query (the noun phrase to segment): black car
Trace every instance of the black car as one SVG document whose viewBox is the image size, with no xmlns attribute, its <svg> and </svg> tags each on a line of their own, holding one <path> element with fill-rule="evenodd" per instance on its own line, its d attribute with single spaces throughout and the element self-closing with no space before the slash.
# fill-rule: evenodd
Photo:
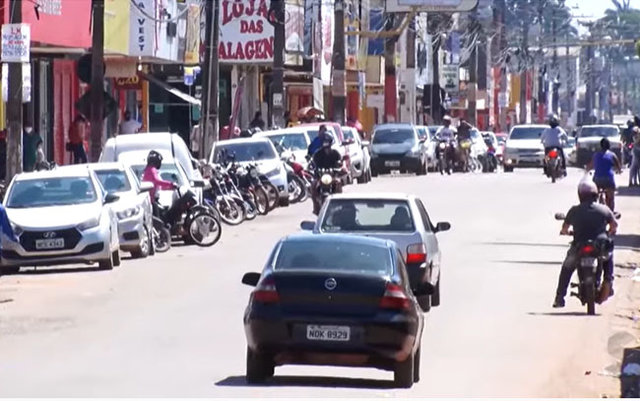
<svg viewBox="0 0 640 401">
<path fill-rule="evenodd" d="M 372 175 L 385 174 L 397 169 L 402 172 L 412 172 L 418 175 L 423 175 L 427 173 L 427 165 L 428 161 L 424 144 L 427 138 L 420 138 L 417 128 L 411 124 L 396 123 L 392 124 L 383 124 L 375 127 L 371 144 L 371 165 Z"/>
<path fill-rule="evenodd" d="M 431 290 L 431 285 L 412 292 L 402 255 L 393 241 L 337 234 L 329 236 L 309 234 L 297 234 L 280 240 L 273 250 L 262 273 L 246 273 L 241 282 L 257 288 L 252 292 L 244 317 L 244 326 L 247 339 L 246 376 L 249 383 L 263 382 L 273 376 L 275 366 L 292 364 L 367 367 L 393 371 L 395 385 L 407 388 L 419 380 L 421 338 L 424 324 L 422 312 L 415 297 Z"/>
</svg>

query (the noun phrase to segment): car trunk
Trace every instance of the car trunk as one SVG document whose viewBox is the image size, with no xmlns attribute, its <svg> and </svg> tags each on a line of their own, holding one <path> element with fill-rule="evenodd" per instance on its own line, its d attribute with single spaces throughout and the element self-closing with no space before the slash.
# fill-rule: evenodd
<svg viewBox="0 0 640 401">
<path fill-rule="evenodd" d="M 284 312 L 295 314 L 303 314 L 309 317 L 326 315 L 331 317 L 370 316 L 376 314 L 382 297 L 386 288 L 387 278 L 383 276 L 325 271 L 292 270 L 277 272 L 273 274 L 280 301 L 280 306 Z"/>
</svg>

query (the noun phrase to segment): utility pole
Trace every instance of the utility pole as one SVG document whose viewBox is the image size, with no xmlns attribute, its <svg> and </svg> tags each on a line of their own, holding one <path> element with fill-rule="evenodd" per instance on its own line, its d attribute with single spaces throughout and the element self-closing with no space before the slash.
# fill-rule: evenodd
<svg viewBox="0 0 640 401">
<path fill-rule="evenodd" d="M 593 46 L 589 44 L 586 48 L 587 67 L 587 79 L 585 99 L 585 114 L 583 124 L 591 124 L 591 116 L 594 106 L 593 102 L 594 84 L 594 71 L 593 55 L 594 51 Z"/>
<path fill-rule="evenodd" d="M 387 122 L 395 122 L 397 119 L 397 92 L 396 77 L 395 54 L 395 48 L 397 37 L 389 37 L 385 39 L 384 47 L 385 69 L 384 96 L 384 121 Z M 391 31 L 394 29 L 394 20 L 395 14 L 388 14 L 386 22 L 385 31 Z M 434 77 L 434 83 L 438 78 Z"/>
<path fill-rule="evenodd" d="M 205 32 L 206 39 L 205 50 L 204 70 L 202 80 L 201 118 L 200 125 L 203 134 L 201 147 L 203 156 L 207 154 L 213 143 L 217 141 L 219 137 L 219 129 L 218 124 L 219 110 L 219 57 L 218 53 L 219 35 L 219 4 L 220 0 L 204 1 L 206 19 Z"/>
<path fill-rule="evenodd" d="M 409 75 L 406 77 L 404 82 L 406 91 L 405 102 L 405 109 L 409 109 L 409 119 L 407 120 L 401 115 L 402 122 L 408 122 L 415 124 L 417 120 L 416 105 L 416 85 L 415 78 L 416 56 L 416 20 L 412 19 L 409 24 L 406 34 L 406 69 Z"/>
<path fill-rule="evenodd" d="M 557 19 L 556 12 L 557 8 L 554 3 L 552 11 L 552 32 L 554 48 L 553 50 L 552 69 L 552 77 L 553 81 L 552 86 L 552 114 L 558 114 L 559 92 L 558 94 L 559 84 L 558 49 L 556 45 L 557 41 L 556 39 L 557 31 Z"/>
<path fill-rule="evenodd" d="M 335 33 L 334 35 L 332 71 L 332 87 L 333 121 L 338 123 L 344 126 L 345 120 L 346 94 L 345 48 L 344 9 L 344 0 L 335 0 L 334 9 L 334 27 Z"/>
<path fill-rule="evenodd" d="M 527 113 L 528 109 L 527 102 L 527 84 L 528 80 L 529 54 L 529 48 L 528 50 L 529 43 L 528 39 L 529 31 L 529 25 L 530 21 L 523 20 L 522 27 L 522 49 L 524 60 L 524 69 L 521 73 L 520 86 L 520 116 L 519 123 L 523 124 L 527 123 Z"/>
<path fill-rule="evenodd" d="M 11 62 L 8 67 L 8 81 L 7 128 L 8 128 L 6 157 L 6 171 L 5 182 L 9 183 L 13 177 L 23 171 L 23 152 L 22 148 L 23 142 L 23 109 L 22 100 L 23 96 L 22 73 L 22 68 L 23 64 L 18 62 Z M 15 24 L 22 23 L 22 0 L 14 0 L 10 2 L 11 9 L 9 13 L 10 17 L 10 23 Z"/>
<path fill-rule="evenodd" d="M 91 92 L 90 122 L 91 124 L 90 141 L 90 155 L 89 160 L 93 162 L 97 162 L 101 153 L 104 117 L 104 0 L 93 0 L 92 7 L 92 43 L 91 84 L 90 88 Z"/>
<path fill-rule="evenodd" d="M 470 71 L 468 91 L 468 110 L 469 118 L 468 122 L 474 126 L 477 124 L 477 103 L 476 99 L 478 76 L 478 46 L 476 42 L 473 47 L 471 53 L 469 64 L 469 71 Z"/>
<path fill-rule="evenodd" d="M 507 63 L 502 63 L 500 75 L 500 93 L 499 95 L 502 99 L 497 100 L 503 104 L 499 106 L 499 127 L 502 132 L 508 132 L 507 121 L 507 105 L 508 101 L 507 96 L 507 88 L 508 82 L 507 78 L 508 68 Z M 500 30 L 499 47 L 501 54 L 507 50 L 506 19 L 506 7 L 505 0 L 498 0 L 499 12 L 499 28 Z"/>
<path fill-rule="evenodd" d="M 284 66 L 285 34 L 285 5 L 284 0 L 271 0 L 271 11 L 272 15 L 270 20 L 274 27 L 274 39 L 273 76 L 271 96 L 272 108 L 272 125 L 280 127 L 284 127 L 284 82 L 283 84 Z"/>
</svg>

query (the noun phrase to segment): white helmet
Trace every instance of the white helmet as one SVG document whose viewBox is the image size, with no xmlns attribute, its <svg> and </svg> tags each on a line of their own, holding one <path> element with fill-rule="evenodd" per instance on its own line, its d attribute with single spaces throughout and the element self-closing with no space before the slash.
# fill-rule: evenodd
<svg viewBox="0 0 640 401">
<path fill-rule="evenodd" d="M 584 179 L 579 183 L 578 190 L 578 195 L 581 202 L 584 200 L 591 198 L 595 201 L 598 195 L 598 189 L 595 183 L 590 179 Z"/>
</svg>

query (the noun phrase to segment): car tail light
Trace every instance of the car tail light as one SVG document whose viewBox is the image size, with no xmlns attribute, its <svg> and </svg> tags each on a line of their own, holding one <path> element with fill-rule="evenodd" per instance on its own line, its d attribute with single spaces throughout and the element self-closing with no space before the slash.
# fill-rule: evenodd
<svg viewBox="0 0 640 401">
<path fill-rule="evenodd" d="M 388 283 L 384 294 L 381 300 L 380 305 L 381 308 L 389 309 L 404 310 L 408 310 L 410 306 L 410 301 L 405 293 L 403 288 L 396 284 Z"/>
<path fill-rule="evenodd" d="M 558 152 L 555 150 L 551 150 L 548 154 L 549 157 L 553 158 L 557 158 L 558 156 Z"/>
<path fill-rule="evenodd" d="M 592 245 L 586 245 L 582 247 L 580 251 L 581 253 L 586 255 L 591 254 L 595 251 L 595 247 Z"/>
<path fill-rule="evenodd" d="M 423 263 L 426 262 L 427 258 L 426 246 L 422 243 L 418 244 L 412 244 L 407 247 L 407 256 L 406 263 L 409 264 Z"/>
<path fill-rule="evenodd" d="M 279 297 L 274 280 L 270 278 L 267 278 L 260 283 L 253 292 L 253 299 L 255 302 L 266 303 L 275 303 L 279 301 Z"/>
</svg>

